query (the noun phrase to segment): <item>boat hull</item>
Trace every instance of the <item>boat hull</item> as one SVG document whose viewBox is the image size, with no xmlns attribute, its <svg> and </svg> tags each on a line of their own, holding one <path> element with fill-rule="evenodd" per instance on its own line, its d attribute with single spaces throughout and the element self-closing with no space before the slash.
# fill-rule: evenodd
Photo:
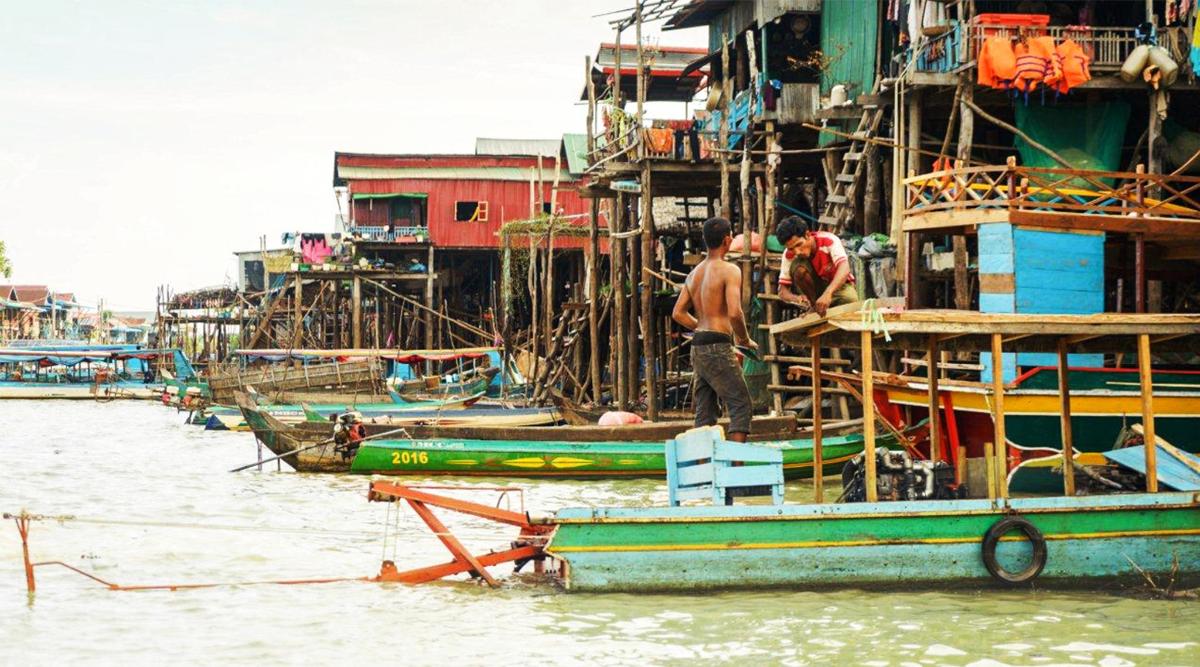
<svg viewBox="0 0 1200 667">
<path fill-rule="evenodd" d="M 804 505 L 752 505 L 658 508 L 584 508 L 560 510 L 552 521 L 557 527 L 546 551 L 565 562 L 567 589 L 582 591 L 675 591 L 730 588 L 779 588 L 976 586 L 993 584 L 981 556 L 983 537 L 993 524 L 1015 513 L 1032 523 L 1046 538 L 1047 564 L 1035 581 L 1038 586 L 1084 587 L 1112 579 L 1140 581 L 1135 565 L 1149 572 L 1170 572 L 1177 556 L 1182 579 L 1195 580 L 1200 573 L 1200 503 L 1193 494 L 1162 493 L 1100 496 L 1013 499 L 1004 504 L 983 500 Z M 1029 545 L 1023 538 L 999 542 L 997 556 L 1012 555 Z"/>
<path fill-rule="evenodd" d="M 55 399 L 96 400 L 129 399 L 150 400 L 161 398 L 162 385 L 150 385 L 139 383 L 122 383 L 101 385 L 98 390 L 92 383 L 46 383 L 0 382 L 0 399 Z"/>
<path fill-rule="evenodd" d="M 1141 422 L 1141 394 L 1072 392 L 1072 431 L 1074 448 L 1079 451 L 1102 452 L 1112 448 L 1122 430 L 1130 424 Z M 1005 435 L 1011 443 L 1028 448 L 1062 449 L 1059 399 L 1052 391 L 1016 389 L 1005 395 Z M 1187 452 L 1200 453 L 1200 395 L 1154 395 L 1156 433 Z M 962 440 L 968 442 L 982 442 L 991 438 L 992 420 L 988 396 L 982 392 L 942 387 L 943 396 L 949 395 Z M 923 387 L 886 386 L 881 389 L 890 404 L 912 407 L 923 417 L 926 413 L 929 399 Z M 974 457 L 982 452 L 969 452 Z"/>
<path fill-rule="evenodd" d="M 600 443 L 425 440 L 369 441 L 360 448 L 350 468 L 350 472 L 366 474 L 584 478 L 607 477 L 666 477 L 664 442 L 618 443 Z M 791 478 L 811 477 L 814 471 L 812 440 L 802 440 L 756 443 L 782 449 L 784 475 Z M 823 443 L 823 475 L 840 472 L 846 461 L 862 451 L 863 439 L 861 435 L 826 437 Z M 886 438 L 881 438 L 881 445 L 889 444 Z"/>
</svg>

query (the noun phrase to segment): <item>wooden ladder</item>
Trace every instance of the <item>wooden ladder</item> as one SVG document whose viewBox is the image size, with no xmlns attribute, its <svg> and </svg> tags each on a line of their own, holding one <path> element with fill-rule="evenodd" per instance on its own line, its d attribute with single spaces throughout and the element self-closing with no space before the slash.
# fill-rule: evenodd
<svg viewBox="0 0 1200 667">
<path fill-rule="evenodd" d="M 884 105 L 879 103 L 863 104 L 863 112 L 856 129 L 851 135 L 852 139 L 844 156 L 841 170 L 834 178 L 833 188 L 826 198 L 825 210 L 819 219 L 820 225 L 830 232 L 840 234 L 853 216 L 858 189 L 865 173 L 868 160 L 875 153 L 874 144 L 868 141 L 875 136 L 884 116 Z M 873 92 L 873 97 L 881 89 L 878 81 Z"/>
</svg>

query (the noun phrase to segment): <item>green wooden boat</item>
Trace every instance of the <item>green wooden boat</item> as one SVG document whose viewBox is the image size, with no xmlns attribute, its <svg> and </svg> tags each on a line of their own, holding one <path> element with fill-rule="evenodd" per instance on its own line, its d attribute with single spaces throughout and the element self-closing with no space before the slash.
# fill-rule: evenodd
<svg viewBox="0 0 1200 667">
<path fill-rule="evenodd" d="M 369 474 L 585 478 L 608 477 L 665 477 L 665 455 L 663 442 L 601 442 L 581 443 L 562 441 L 529 442 L 484 440 L 417 440 L 383 440 L 364 443 L 351 463 L 350 472 Z M 755 443 L 782 449 L 785 476 L 795 478 L 811 477 L 813 473 L 813 452 L 811 438 Z M 848 460 L 863 450 L 863 437 L 860 433 L 823 438 L 823 475 L 838 473 Z M 880 447 L 896 444 L 893 436 L 879 436 Z"/>
</svg>

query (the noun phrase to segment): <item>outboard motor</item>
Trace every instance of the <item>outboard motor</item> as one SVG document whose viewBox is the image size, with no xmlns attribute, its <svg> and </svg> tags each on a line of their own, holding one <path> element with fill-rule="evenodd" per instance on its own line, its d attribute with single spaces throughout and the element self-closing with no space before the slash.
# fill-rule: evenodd
<svg viewBox="0 0 1200 667">
<path fill-rule="evenodd" d="M 334 426 L 334 451 L 342 455 L 343 460 L 352 460 L 361 444 L 365 437 L 365 429 L 360 412 L 348 412 L 337 417 Z"/>
<path fill-rule="evenodd" d="M 892 451 L 886 448 L 877 448 L 876 453 L 876 470 L 877 492 L 879 501 L 946 499 L 965 497 L 965 487 L 955 487 L 955 472 L 948 463 L 941 461 L 914 460 L 908 452 L 903 450 Z M 865 473 L 865 454 L 860 454 L 846 463 L 842 473 L 843 487 L 842 499 L 848 502 L 864 502 L 866 498 Z"/>
</svg>

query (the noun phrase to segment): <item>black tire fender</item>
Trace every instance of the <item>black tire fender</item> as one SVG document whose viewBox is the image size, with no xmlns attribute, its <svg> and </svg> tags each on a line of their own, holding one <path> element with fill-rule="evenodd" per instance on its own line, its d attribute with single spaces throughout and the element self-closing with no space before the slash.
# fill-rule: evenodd
<svg viewBox="0 0 1200 667">
<path fill-rule="evenodd" d="M 1019 516 L 1010 516 L 1002 519 L 991 526 L 985 534 L 982 544 L 982 558 L 986 569 L 993 578 L 1002 583 L 1009 585 L 1023 584 L 1033 580 L 1041 573 L 1047 561 L 1046 541 L 1039 529 L 1027 520 Z M 996 559 L 996 548 L 1001 537 L 1014 530 L 1022 533 L 1031 541 L 1033 548 L 1032 561 L 1028 567 L 1018 572 L 1009 572 L 999 565 Z"/>
</svg>

